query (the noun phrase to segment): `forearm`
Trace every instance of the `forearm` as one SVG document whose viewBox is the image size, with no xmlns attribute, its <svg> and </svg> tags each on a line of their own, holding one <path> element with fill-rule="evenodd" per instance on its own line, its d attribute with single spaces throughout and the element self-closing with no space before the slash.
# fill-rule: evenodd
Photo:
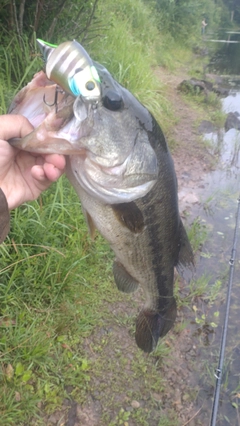
<svg viewBox="0 0 240 426">
<path fill-rule="evenodd" d="M 6 237 L 9 231 L 10 227 L 10 216 L 7 201 L 5 196 L 3 192 L 0 187 L 0 243 L 2 243 Z"/>
</svg>

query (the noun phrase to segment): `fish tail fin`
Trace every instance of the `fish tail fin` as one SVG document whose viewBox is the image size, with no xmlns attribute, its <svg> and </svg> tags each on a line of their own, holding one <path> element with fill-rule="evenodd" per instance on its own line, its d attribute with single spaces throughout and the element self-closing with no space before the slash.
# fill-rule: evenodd
<svg viewBox="0 0 240 426">
<path fill-rule="evenodd" d="M 177 308 L 175 299 L 173 298 L 171 304 L 168 309 L 165 313 L 161 314 L 155 311 L 144 309 L 141 311 L 137 319 L 136 326 L 136 331 L 135 336 L 136 342 L 139 348 L 148 353 L 152 352 L 155 348 L 157 344 L 159 337 L 165 336 L 172 327 L 175 321 L 177 313 Z"/>
<path fill-rule="evenodd" d="M 118 289 L 119 290 L 126 293 L 130 293 L 135 291 L 138 287 L 138 282 L 129 274 L 125 268 L 120 262 L 116 261 L 114 261 L 113 266 L 113 271 L 114 279 Z"/>
<path fill-rule="evenodd" d="M 180 248 L 178 257 L 178 261 L 176 267 L 177 270 L 180 275 L 184 280 L 188 281 L 192 278 L 194 271 L 195 267 L 194 262 L 194 257 L 192 249 L 185 229 L 181 220 L 180 227 Z"/>
</svg>

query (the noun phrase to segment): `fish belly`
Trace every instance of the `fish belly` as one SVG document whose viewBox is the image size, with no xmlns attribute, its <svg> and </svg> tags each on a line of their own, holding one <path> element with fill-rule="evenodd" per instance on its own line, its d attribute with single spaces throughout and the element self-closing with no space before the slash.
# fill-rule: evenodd
<svg viewBox="0 0 240 426">
<path fill-rule="evenodd" d="M 141 349 L 150 353 L 156 345 L 159 337 L 165 335 L 173 325 L 176 317 L 176 305 L 173 293 L 174 264 L 176 263 L 178 250 L 178 234 L 179 218 L 177 209 L 167 208 L 166 203 L 169 199 L 163 200 L 155 189 L 151 191 L 156 197 L 147 196 L 134 202 L 118 205 L 106 205 L 94 198 L 89 196 L 83 188 L 76 181 L 70 167 L 67 174 L 70 181 L 75 188 L 81 201 L 83 211 L 91 233 L 95 227 L 107 241 L 114 252 L 116 257 L 113 267 L 114 278 L 118 288 L 123 291 L 128 292 L 135 290 L 139 284 L 143 289 L 145 297 L 144 307 L 138 316 L 136 327 L 136 342 Z M 168 223 L 162 222 L 162 218 L 168 216 Z"/>
</svg>

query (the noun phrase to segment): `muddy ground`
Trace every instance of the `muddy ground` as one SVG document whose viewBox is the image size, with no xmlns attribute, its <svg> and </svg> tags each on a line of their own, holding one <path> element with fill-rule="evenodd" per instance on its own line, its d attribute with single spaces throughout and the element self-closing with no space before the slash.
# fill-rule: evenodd
<svg viewBox="0 0 240 426">
<path fill-rule="evenodd" d="M 159 68 L 157 74 L 162 82 L 166 85 L 167 91 L 167 96 L 170 101 L 175 113 L 177 123 L 169 132 L 168 139 L 174 141 L 174 146 L 172 151 L 178 182 L 179 202 L 181 213 L 187 206 L 198 201 L 195 194 L 197 188 L 202 187 L 205 173 L 211 169 L 212 165 L 212 158 L 202 142 L 198 127 L 201 121 L 208 118 L 200 108 L 193 109 L 190 105 L 184 98 L 178 88 L 179 84 L 184 80 L 189 78 L 188 70 L 183 68 L 178 71 L 177 75 L 173 74 L 166 74 L 164 69 Z"/>
<path fill-rule="evenodd" d="M 50 416 L 45 417 L 47 426 L 59 425 L 64 426 L 112 426 L 116 425 L 133 426 L 194 426 L 205 423 L 198 416 L 202 408 L 197 403 L 197 397 L 199 390 L 194 372 L 194 363 L 197 359 L 198 353 L 197 341 L 193 335 L 193 330 L 188 325 L 194 316 L 191 306 L 179 309 L 178 316 L 175 327 L 167 336 L 156 352 L 149 356 L 141 352 L 136 346 L 134 339 L 134 320 L 143 302 L 141 292 L 132 296 L 119 295 L 119 300 L 113 304 L 106 304 L 106 308 L 109 312 L 105 320 L 90 338 L 85 340 L 84 351 L 93 367 L 87 389 L 82 397 L 71 396 L 71 389 L 63 407 Z M 168 75 L 164 69 L 159 68 L 156 72 L 161 80 L 166 86 L 167 95 L 172 104 L 177 121 L 176 125 L 169 131 L 168 139 L 175 141 L 173 155 L 179 186 L 180 209 L 184 219 L 186 209 L 190 210 L 192 205 L 198 202 L 195 190 L 203 185 L 203 177 L 212 165 L 210 156 L 201 142 L 197 128 L 197 124 L 203 119 L 208 119 L 199 109 L 192 109 L 190 105 L 178 91 L 177 86 L 184 78 L 188 78 L 187 70 L 183 69 L 175 75 Z M 180 283 L 180 288 L 185 284 Z"/>
</svg>

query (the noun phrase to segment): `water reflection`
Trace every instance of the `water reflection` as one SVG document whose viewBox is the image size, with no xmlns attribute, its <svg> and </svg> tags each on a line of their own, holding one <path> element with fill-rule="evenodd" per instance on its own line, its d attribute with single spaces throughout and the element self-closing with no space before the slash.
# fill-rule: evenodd
<svg viewBox="0 0 240 426">
<path fill-rule="evenodd" d="M 227 113 L 231 112 L 235 112 L 237 111 L 240 115 L 240 91 L 238 91 L 230 93 L 227 97 L 222 99 L 222 107 L 223 111 Z M 239 77 L 240 79 L 240 76 Z"/>
<path fill-rule="evenodd" d="M 199 387 L 199 392 L 197 400 L 198 408 L 202 407 L 201 413 L 196 420 L 196 425 L 208 425 L 212 406 L 212 400 L 215 381 L 214 373 L 218 363 L 218 356 L 220 347 L 222 328 L 224 319 L 229 267 L 229 262 L 232 246 L 236 212 L 240 186 L 240 175 L 236 168 L 240 166 L 239 157 L 233 168 L 228 165 L 234 161 L 229 154 L 226 161 L 226 156 L 224 152 L 226 144 L 222 144 L 221 158 L 225 160 L 218 164 L 220 168 L 206 176 L 204 183 L 204 190 L 202 194 L 202 204 L 194 207 L 193 216 L 197 215 L 208 230 L 208 240 L 204 245 L 199 259 L 197 263 L 197 278 L 206 275 L 210 276 L 208 284 L 213 289 L 217 282 L 221 283 L 217 300 L 213 303 L 202 300 L 200 304 L 196 303 L 200 318 L 205 317 L 202 326 L 196 325 L 198 340 L 198 365 L 192 379 Z M 224 376 L 222 381 L 221 396 L 221 402 L 219 408 L 219 419 L 217 426 L 238 425 L 236 408 L 232 404 L 240 393 L 240 373 L 239 364 L 240 342 L 239 318 L 240 300 L 240 264 L 239 259 L 240 251 L 238 248 L 233 285 L 227 341 L 225 356 Z M 218 327 L 211 326 L 214 322 L 218 322 Z"/>
<path fill-rule="evenodd" d="M 231 175 L 234 176 L 239 173 L 240 163 L 239 153 L 240 149 L 240 132 L 235 129 L 230 129 L 226 134 L 223 130 L 216 133 L 212 133 L 205 135 L 205 140 L 211 143 L 210 144 L 209 150 L 214 156 L 217 155 L 219 159 L 219 168 L 222 164 L 226 171 L 231 167 Z M 211 182 L 214 183 L 215 181 L 219 183 L 219 179 L 222 180 L 223 170 L 219 169 L 221 170 L 217 170 L 211 174 Z"/>
<path fill-rule="evenodd" d="M 214 72 L 219 72 L 221 73 L 239 75 L 240 73 L 240 32 L 228 31 L 225 30 L 218 34 L 217 33 L 213 39 L 212 35 L 207 38 L 205 38 L 205 42 L 209 47 L 214 44 L 219 43 L 222 45 L 212 57 L 210 62 L 209 69 Z"/>
</svg>

